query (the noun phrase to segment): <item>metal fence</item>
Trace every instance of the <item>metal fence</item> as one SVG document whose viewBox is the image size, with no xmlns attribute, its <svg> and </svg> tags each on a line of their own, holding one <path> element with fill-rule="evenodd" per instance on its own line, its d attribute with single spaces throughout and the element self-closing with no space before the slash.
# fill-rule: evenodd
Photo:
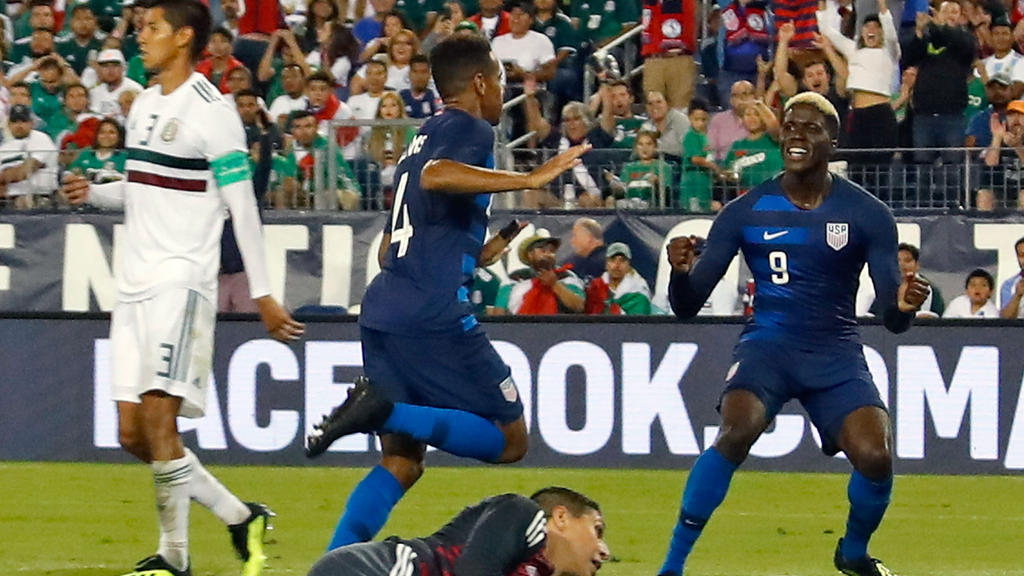
<svg viewBox="0 0 1024 576">
<path fill-rule="evenodd" d="M 594 149 L 587 154 L 582 165 L 556 179 L 545 189 L 498 195 L 494 204 L 496 208 L 565 209 L 577 208 L 664 209 L 686 212 L 711 212 L 744 192 L 771 173 L 757 174 L 749 163 L 720 164 L 720 173 L 693 167 L 676 156 L 662 155 L 637 177 L 638 165 L 630 149 Z M 937 212 L 1002 212 L 1024 210 L 1024 159 L 1014 151 L 1004 152 L 995 166 L 985 165 L 983 149 L 902 149 L 838 150 L 830 169 L 858 183 L 896 210 Z M 354 120 L 334 123 L 333 130 L 349 130 L 350 139 L 341 143 L 330 137 L 326 146 L 306 152 L 313 161 L 297 162 L 291 150 L 274 155 L 264 206 L 269 209 L 330 210 L 387 210 L 391 205 L 394 169 L 422 120 L 405 119 L 380 121 Z M 58 165 L 53 167 L 54 151 L 25 151 L 26 157 L 40 159 L 44 166 L 35 169 L 29 179 L 6 186 L 0 205 L 4 209 L 61 209 L 67 206 L 54 192 L 65 173 L 74 171 L 99 182 L 124 177 L 108 162 L 84 168 L 75 161 L 79 151 L 60 151 Z M 510 148 L 500 142 L 495 148 L 496 166 L 519 171 L 530 171 L 557 154 L 558 150 L 521 147 Z M 0 166 L 4 170 L 21 164 L 20 160 Z"/>
</svg>

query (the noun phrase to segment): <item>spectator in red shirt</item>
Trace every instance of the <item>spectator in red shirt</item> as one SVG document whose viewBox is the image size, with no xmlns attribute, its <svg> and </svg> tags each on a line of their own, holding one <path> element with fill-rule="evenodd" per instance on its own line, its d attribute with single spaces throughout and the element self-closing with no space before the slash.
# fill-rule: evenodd
<svg viewBox="0 0 1024 576">
<path fill-rule="evenodd" d="M 196 66 L 196 70 L 204 75 L 223 93 L 229 93 L 230 91 L 227 81 L 229 74 L 233 69 L 244 66 L 242 62 L 234 57 L 232 45 L 233 37 L 232 33 L 225 27 L 218 27 L 212 31 L 208 47 L 209 57 L 203 60 Z"/>
</svg>

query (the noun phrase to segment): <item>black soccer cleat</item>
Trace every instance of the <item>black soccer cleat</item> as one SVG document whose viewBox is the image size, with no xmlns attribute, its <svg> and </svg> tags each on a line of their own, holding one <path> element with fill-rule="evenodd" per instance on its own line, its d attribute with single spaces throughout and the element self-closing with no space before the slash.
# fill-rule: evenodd
<svg viewBox="0 0 1024 576">
<path fill-rule="evenodd" d="M 342 437 L 357 433 L 372 433 L 377 431 L 385 424 L 393 409 L 393 403 L 375 388 L 366 377 L 361 377 L 355 379 L 355 386 L 349 390 L 347 400 L 337 407 L 318 424 L 314 425 L 312 432 L 306 436 L 305 453 L 308 458 L 314 458 L 325 452 L 332 443 Z"/>
<path fill-rule="evenodd" d="M 834 566 L 840 572 L 848 576 L 897 576 L 894 572 L 889 569 L 878 559 L 866 555 L 859 559 L 853 560 L 849 560 L 844 557 L 842 553 L 842 538 L 840 538 L 835 551 L 834 558 Z"/>
<path fill-rule="evenodd" d="M 176 569 L 172 566 L 161 556 L 157 554 L 148 557 L 137 563 L 132 572 L 126 574 L 123 576 L 192 576 L 189 566 L 182 570 Z"/>
<path fill-rule="evenodd" d="M 270 525 L 270 518 L 276 515 L 267 506 L 259 503 L 245 502 L 250 511 L 249 517 L 241 523 L 227 526 L 233 546 L 240 559 L 244 561 L 243 570 L 243 576 L 257 576 L 261 573 L 266 561 L 266 556 L 263 549 L 265 532 L 269 529 L 273 529 Z"/>
</svg>

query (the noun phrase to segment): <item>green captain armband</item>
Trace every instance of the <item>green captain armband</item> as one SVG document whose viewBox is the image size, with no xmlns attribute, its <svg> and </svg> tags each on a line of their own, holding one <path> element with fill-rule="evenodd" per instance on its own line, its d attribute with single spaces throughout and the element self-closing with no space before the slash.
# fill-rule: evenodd
<svg viewBox="0 0 1024 576">
<path fill-rule="evenodd" d="M 210 168 L 219 187 L 224 187 L 245 180 L 252 180 L 252 172 L 248 155 L 240 151 L 232 151 L 214 160 L 210 164 Z"/>
</svg>

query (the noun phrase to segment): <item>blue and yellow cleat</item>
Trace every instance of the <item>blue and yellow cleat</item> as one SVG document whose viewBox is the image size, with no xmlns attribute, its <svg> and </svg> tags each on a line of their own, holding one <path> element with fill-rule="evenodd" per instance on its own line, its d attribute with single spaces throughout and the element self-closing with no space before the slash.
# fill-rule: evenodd
<svg viewBox="0 0 1024 576">
<path fill-rule="evenodd" d="M 189 566 L 182 570 L 178 570 L 173 567 L 160 555 L 153 555 L 144 559 L 137 563 L 133 571 L 123 576 L 191 576 L 191 572 Z"/>
<path fill-rule="evenodd" d="M 840 538 L 834 556 L 834 564 L 836 569 L 843 574 L 850 576 L 897 576 L 894 572 L 889 569 L 878 559 L 869 556 L 865 556 L 859 559 L 853 560 L 849 560 L 844 557 L 842 553 L 842 538 Z"/>
<path fill-rule="evenodd" d="M 259 576 L 264 568 L 267 559 L 263 549 L 264 543 L 264 537 L 267 530 L 271 529 L 269 519 L 275 515 L 267 506 L 257 503 L 245 502 L 250 511 L 250 517 L 243 522 L 228 527 L 232 542 L 237 554 L 244 562 L 242 576 Z"/>
</svg>

